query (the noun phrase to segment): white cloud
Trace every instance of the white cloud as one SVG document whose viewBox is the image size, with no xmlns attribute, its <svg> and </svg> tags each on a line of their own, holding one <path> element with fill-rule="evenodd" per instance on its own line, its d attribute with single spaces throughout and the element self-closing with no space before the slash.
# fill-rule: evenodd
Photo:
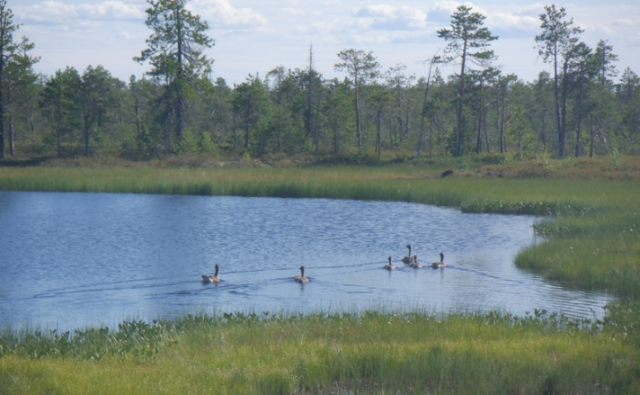
<svg viewBox="0 0 640 395">
<path fill-rule="evenodd" d="M 79 20 L 99 20 L 103 19 L 118 20 L 143 20 L 145 16 L 144 12 L 140 7 L 120 1 L 106 1 L 94 4 L 66 4 L 62 2 L 49 0 L 24 8 L 16 8 L 16 15 L 25 21 L 56 23 L 61 23 Z"/>
<path fill-rule="evenodd" d="M 462 4 L 472 8 L 471 13 L 479 13 L 487 18 L 483 24 L 493 33 L 497 33 L 501 36 L 510 35 L 521 37 L 527 34 L 534 34 L 531 32 L 539 27 L 539 20 L 538 15 L 544 7 L 540 5 L 514 6 L 507 6 L 483 8 L 468 2 L 443 1 L 435 3 L 429 12 L 428 21 L 432 24 L 443 26 L 451 24 L 451 16 L 457 9 Z"/>
<path fill-rule="evenodd" d="M 259 26 L 267 24 L 267 19 L 257 12 L 249 8 L 235 8 L 226 0 L 194 0 L 187 5 L 193 12 L 200 15 L 203 19 L 208 21 L 211 27 L 215 27 L 219 25 L 227 26 Z"/>
<path fill-rule="evenodd" d="M 511 13 L 497 12 L 492 14 L 488 17 L 486 25 L 492 28 L 513 29 L 528 30 L 537 29 L 539 26 L 539 19 L 529 16 L 522 16 Z"/>
<path fill-rule="evenodd" d="M 483 12 L 476 8 L 473 4 L 466 2 L 465 3 L 454 1 L 450 1 L 438 1 L 434 3 L 428 12 L 428 22 L 439 26 L 448 25 L 451 20 L 451 16 L 457 9 L 461 5 L 465 5 L 473 8 L 473 12 Z"/>
<path fill-rule="evenodd" d="M 307 12 L 303 10 L 294 8 L 284 8 L 280 11 L 285 15 L 292 16 L 300 17 L 298 16 L 306 16 L 307 14 Z"/>
<path fill-rule="evenodd" d="M 428 58 L 446 43 L 435 34 L 435 30 L 449 27 L 452 14 L 461 3 L 486 16 L 485 27 L 501 38 L 491 44 L 505 73 L 515 72 L 522 78 L 530 80 L 547 67 L 536 55 L 534 36 L 540 32 L 539 15 L 544 12 L 544 3 L 534 0 L 530 3 L 505 0 L 434 0 L 430 2 L 411 0 L 396 2 L 389 0 L 282 0 L 269 2 L 262 0 L 189 0 L 189 9 L 207 22 L 212 30 L 208 34 L 217 41 L 210 54 L 216 61 L 214 68 L 216 75 L 231 81 L 243 81 L 248 73 L 265 72 L 279 64 L 294 68 L 303 66 L 307 60 L 309 43 L 313 43 L 314 57 L 319 71 L 330 77 L 338 51 L 347 48 L 373 50 L 383 67 L 400 62 L 408 65 L 410 72 L 424 72 L 424 67 L 417 62 Z M 83 69 L 89 64 L 101 64 L 124 80 L 134 73 L 141 73 L 144 68 L 131 60 L 143 49 L 150 32 L 144 23 L 148 6 L 145 0 L 9 0 L 16 16 L 15 21 L 24 25 L 19 30 L 37 45 L 33 53 L 43 59 L 36 66 L 38 72 L 49 74 L 68 65 Z M 608 0 L 607 5 L 595 0 L 586 0 L 567 6 L 567 16 L 586 29 L 580 38 L 593 48 L 599 39 L 609 40 L 620 60 L 616 66 L 621 70 L 628 66 L 637 71 L 640 60 L 640 32 L 640 5 L 637 0 Z"/>
<path fill-rule="evenodd" d="M 148 3 L 139 1 L 134 3 L 118 0 L 109 0 L 97 2 L 86 0 L 86 3 L 72 4 L 54 0 L 46 0 L 27 7 L 16 7 L 15 13 L 23 22 L 33 22 L 53 24 L 73 23 L 77 27 L 90 21 L 134 21 L 141 24 L 146 18 L 146 10 Z M 235 8 L 226 0 L 193 0 L 188 3 L 187 7 L 194 13 L 199 15 L 204 19 L 210 22 L 212 26 L 249 26 L 266 25 L 267 19 L 250 8 Z"/>
<path fill-rule="evenodd" d="M 427 15 L 424 11 L 414 8 L 406 6 L 394 6 L 381 4 L 379 5 L 372 5 L 360 8 L 354 11 L 353 15 L 358 18 L 362 18 L 369 21 L 367 24 L 376 29 L 387 30 L 406 30 L 421 29 L 425 27 Z"/>
<path fill-rule="evenodd" d="M 637 21 L 632 20 L 634 19 L 626 18 L 620 18 L 615 21 L 615 23 L 621 26 L 633 26 L 637 25 Z"/>
</svg>

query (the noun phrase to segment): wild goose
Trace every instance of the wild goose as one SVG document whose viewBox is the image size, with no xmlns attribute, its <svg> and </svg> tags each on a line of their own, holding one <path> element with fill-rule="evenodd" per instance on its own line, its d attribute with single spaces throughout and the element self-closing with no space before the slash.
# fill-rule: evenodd
<svg viewBox="0 0 640 395">
<path fill-rule="evenodd" d="M 443 268 L 447 265 L 443 262 L 444 256 L 444 255 L 441 251 L 440 256 L 440 261 L 438 262 L 433 262 L 432 264 L 432 268 Z"/>
<path fill-rule="evenodd" d="M 388 261 L 389 263 L 383 266 L 383 268 L 390 271 L 393 270 L 397 269 L 398 268 L 391 263 L 392 259 L 390 255 L 388 258 Z"/>
<path fill-rule="evenodd" d="M 201 275 L 202 279 L 204 283 L 218 283 L 220 282 L 220 278 L 218 277 L 219 269 L 219 265 L 215 263 L 215 271 L 213 276 L 206 275 L 206 274 Z"/>
<path fill-rule="evenodd" d="M 406 248 L 408 248 L 408 256 L 403 257 L 401 261 L 406 264 L 411 264 L 413 260 L 413 258 L 411 255 L 411 245 L 407 243 Z"/>
<path fill-rule="evenodd" d="M 417 259 L 417 255 L 414 255 L 412 258 L 412 262 L 410 263 L 409 264 L 410 267 L 417 268 L 422 268 L 423 266 L 422 264 L 418 263 Z"/>
<path fill-rule="evenodd" d="M 294 278 L 295 281 L 301 283 L 306 283 L 310 281 L 310 278 L 304 275 L 305 265 L 301 266 L 300 267 L 301 274 L 300 275 L 296 275 Z"/>
</svg>

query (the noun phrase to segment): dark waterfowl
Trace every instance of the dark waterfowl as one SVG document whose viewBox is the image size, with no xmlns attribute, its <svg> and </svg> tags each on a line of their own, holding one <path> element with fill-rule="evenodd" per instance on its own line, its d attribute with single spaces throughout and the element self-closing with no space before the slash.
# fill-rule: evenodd
<svg viewBox="0 0 640 395">
<path fill-rule="evenodd" d="M 300 267 L 301 274 L 294 277 L 294 280 L 297 282 L 302 283 L 306 283 L 310 281 L 310 278 L 306 276 L 305 275 L 304 273 L 305 269 L 305 265 L 301 266 Z"/>
<path fill-rule="evenodd" d="M 392 259 L 391 256 L 387 258 L 389 263 L 383 266 L 383 268 L 390 271 L 393 270 L 397 269 L 398 268 L 391 263 Z"/>
<path fill-rule="evenodd" d="M 411 264 L 412 260 L 413 262 L 413 258 L 411 255 L 411 245 L 407 243 L 406 248 L 408 248 L 408 256 L 403 257 L 401 261 L 406 264 Z"/>
<path fill-rule="evenodd" d="M 413 255 L 415 256 L 411 257 L 412 260 L 410 264 L 409 262 L 409 266 L 415 268 L 421 268 L 424 266 L 418 262 L 417 259 L 418 258 L 417 255 Z"/>
<path fill-rule="evenodd" d="M 440 261 L 438 262 L 433 262 L 432 265 L 433 268 L 442 268 L 446 267 L 446 265 L 443 260 L 444 259 L 444 255 L 441 251 L 440 256 Z"/>
<path fill-rule="evenodd" d="M 220 282 L 220 278 L 218 277 L 219 269 L 219 265 L 215 263 L 215 271 L 213 276 L 205 275 L 206 274 L 201 275 L 202 279 L 204 283 L 218 283 Z"/>
</svg>

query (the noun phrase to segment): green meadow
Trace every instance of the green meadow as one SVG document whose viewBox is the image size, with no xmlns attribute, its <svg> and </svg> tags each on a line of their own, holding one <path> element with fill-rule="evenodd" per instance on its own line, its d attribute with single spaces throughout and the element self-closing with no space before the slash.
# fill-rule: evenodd
<svg viewBox="0 0 640 395">
<path fill-rule="evenodd" d="M 118 330 L 90 328 L 62 334 L 45 330 L 5 331 L 0 336 L 0 394 L 158 393 L 281 394 L 333 393 L 338 394 L 463 394 L 640 394 L 640 198 L 640 161 L 628 157 L 616 164 L 606 159 L 554 161 L 544 158 L 525 162 L 494 164 L 481 160 L 441 160 L 365 165 L 264 166 L 260 164 L 204 167 L 167 163 L 153 165 L 70 163 L 33 167 L 0 167 L 0 190 L 106 192 L 327 198 L 402 201 L 454 207 L 470 212 L 544 215 L 546 219 L 535 227 L 545 241 L 520 253 L 514 264 L 568 288 L 605 291 L 620 298 L 609 306 L 604 320 L 579 321 L 537 310 L 523 318 L 504 313 L 433 315 L 419 311 L 318 314 L 306 316 L 278 313 L 188 316 L 171 322 L 123 322 Z M 454 176 L 441 178 L 441 171 L 454 169 Z"/>
<path fill-rule="evenodd" d="M 0 359 L 0 394 L 79 394 L 94 393 L 117 394 L 309 394 L 313 393 L 356 394 L 426 394 L 511 394 L 636 393 L 640 388 L 637 363 L 639 355 L 638 347 L 621 341 L 596 326 L 539 313 L 520 318 L 505 314 L 453 315 L 443 318 L 421 313 L 371 313 L 357 314 L 282 315 L 226 314 L 218 317 L 190 316 L 170 322 L 141 323 L 135 322 L 124 323 L 118 331 L 98 330 L 78 331 L 74 334 L 32 335 L 21 342 L 18 335 L 2 337 L 2 347 L 8 349 Z"/>
</svg>

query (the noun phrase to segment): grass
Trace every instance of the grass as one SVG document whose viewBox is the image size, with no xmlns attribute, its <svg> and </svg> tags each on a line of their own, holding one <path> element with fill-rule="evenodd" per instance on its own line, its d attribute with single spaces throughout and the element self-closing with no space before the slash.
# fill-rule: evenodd
<svg viewBox="0 0 640 395">
<path fill-rule="evenodd" d="M 420 161 L 392 165 L 281 167 L 192 167 L 166 163 L 153 167 L 117 163 L 112 167 L 82 163 L 59 163 L 52 167 L 0 167 L 0 190 L 108 192 L 330 198 L 403 201 L 455 207 L 468 212 L 547 215 L 548 219 L 536 225 L 536 230 L 547 240 L 520 253 L 515 264 L 571 288 L 605 290 L 621 297 L 620 301 L 610 304 L 604 321 L 578 322 L 537 311 L 523 318 L 499 313 L 454 315 L 438 317 L 423 313 L 320 314 L 307 316 L 225 315 L 218 317 L 192 317 L 161 323 L 128 322 L 117 331 L 90 329 L 72 334 L 7 332 L 0 337 L 0 393 L 138 393 L 303 394 L 312 393 L 565 394 L 572 393 L 625 394 L 640 393 L 639 355 L 640 349 L 640 199 L 640 160 L 635 158 L 557 161 L 545 157 L 538 160 L 514 162 L 493 157 L 460 160 Z M 454 169 L 454 177 L 439 178 L 444 169 Z"/>
<path fill-rule="evenodd" d="M 47 348 L 42 341 L 37 348 L 50 350 L 35 357 L 28 346 L 15 346 L 0 359 L 0 394 L 50 393 L 81 394 L 89 392 L 128 394 L 146 393 L 163 394 L 189 393 L 252 394 L 358 393 L 371 394 L 396 393 L 488 394 L 501 393 L 537 394 L 546 393 L 633 393 L 640 389 L 640 378 L 636 363 L 640 350 L 629 343 L 616 341 L 609 329 L 540 312 L 524 317 L 497 313 L 436 316 L 418 312 L 392 313 L 367 312 L 360 315 L 347 314 L 283 315 L 227 314 L 218 317 L 190 316 L 175 321 L 146 325 L 134 322 L 116 332 L 87 335 L 81 332 L 62 342 L 73 343 L 73 347 L 61 346 L 59 337 L 51 337 Z M 128 352 L 107 352 L 112 343 L 129 343 Z M 105 351 L 101 358 L 93 358 L 96 348 Z M 152 353 L 139 351 L 146 348 L 155 349 Z"/>
</svg>

